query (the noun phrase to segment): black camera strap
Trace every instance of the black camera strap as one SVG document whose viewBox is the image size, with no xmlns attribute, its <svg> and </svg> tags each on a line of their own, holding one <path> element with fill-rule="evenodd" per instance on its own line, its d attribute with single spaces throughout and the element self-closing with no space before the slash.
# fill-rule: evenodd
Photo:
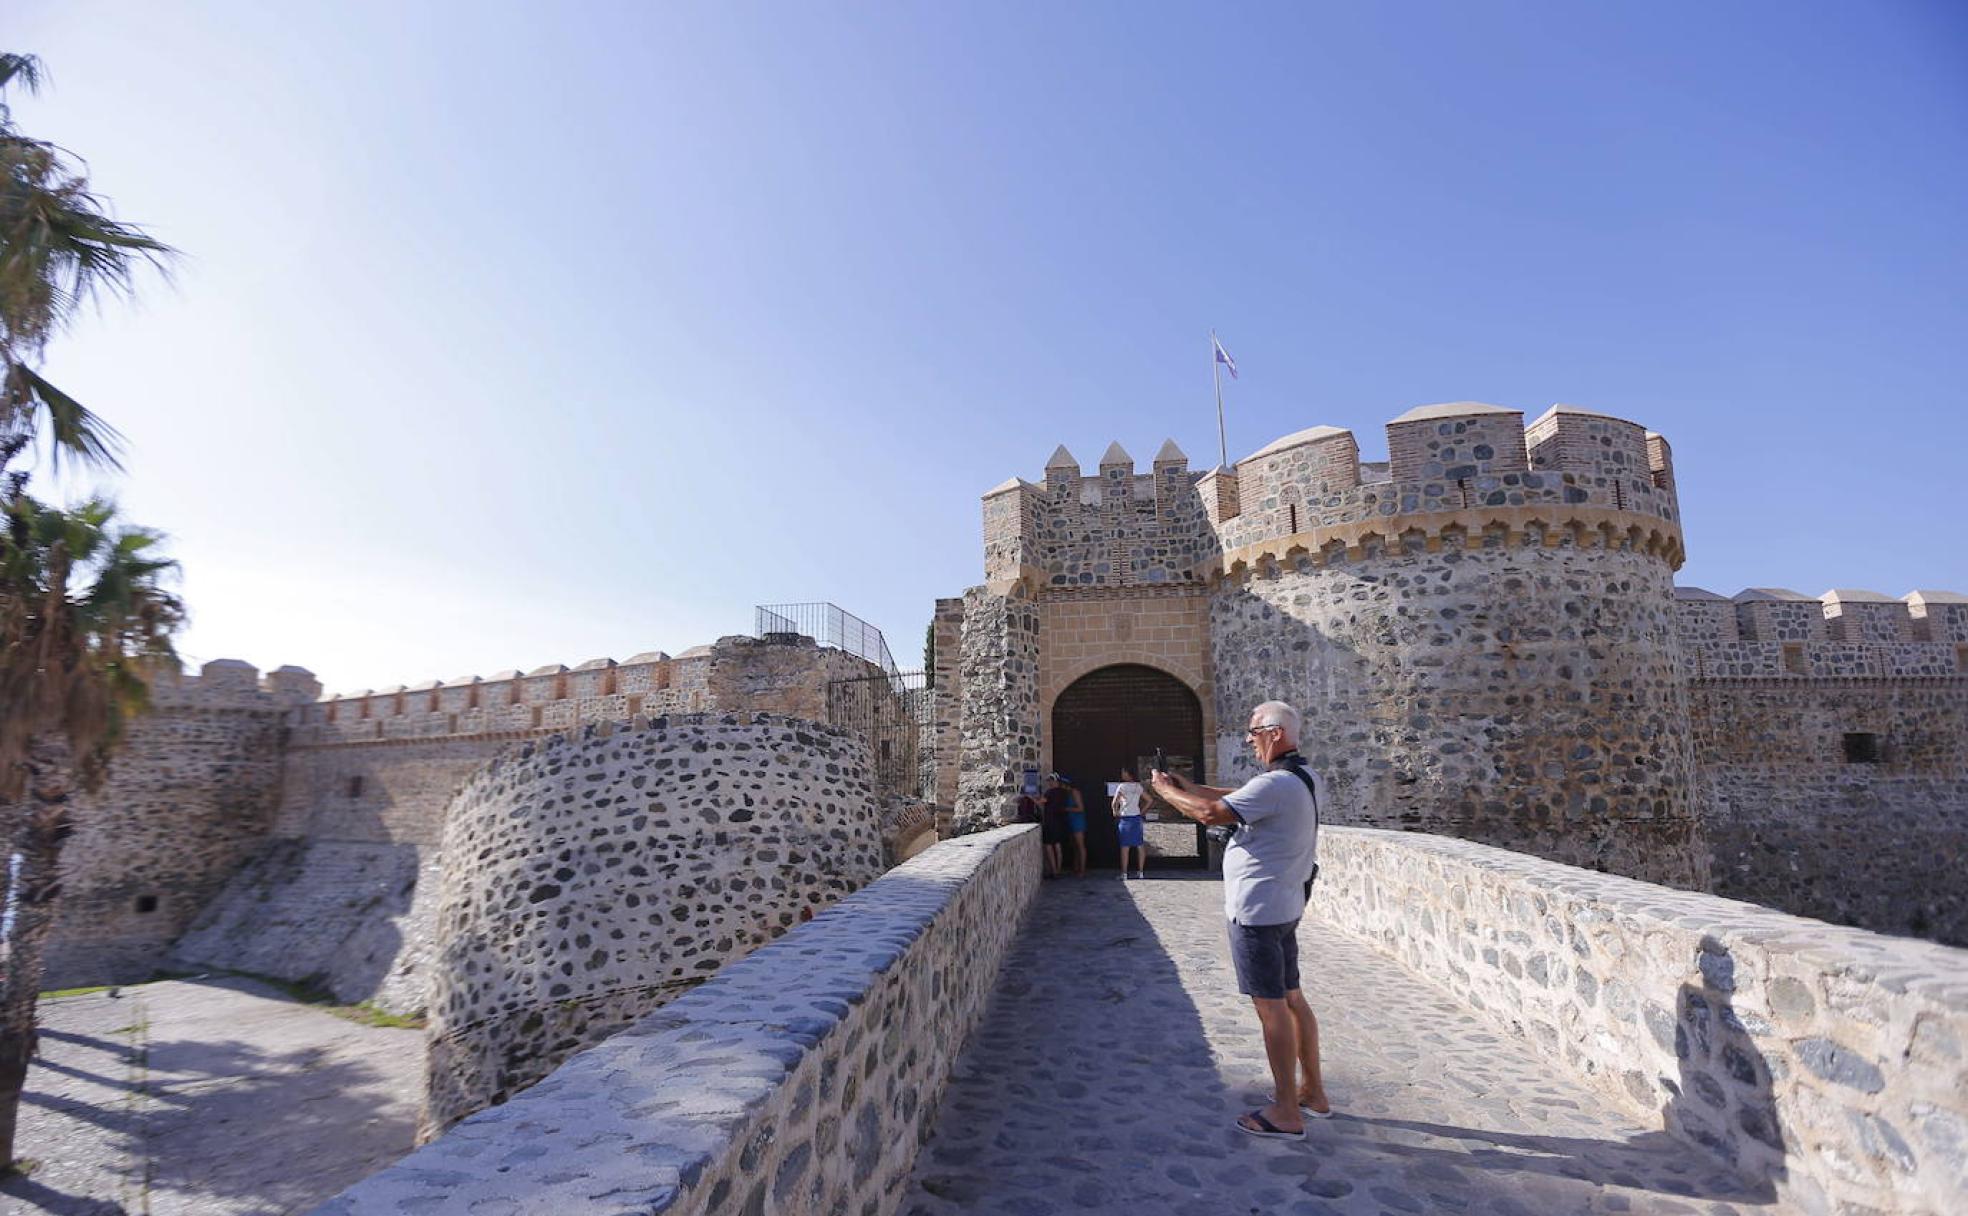
<svg viewBox="0 0 1968 1216">
<path fill-rule="evenodd" d="M 1315 782 L 1304 766 L 1304 759 L 1295 751 L 1279 758 L 1271 767 L 1288 770 L 1304 784 L 1312 800 L 1315 837 L 1320 822 L 1318 797 Z M 1320 872 L 1316 860 L 1304 885 L 1305 898 L 1309 899 L 1313 884 Z"/>
</svg>

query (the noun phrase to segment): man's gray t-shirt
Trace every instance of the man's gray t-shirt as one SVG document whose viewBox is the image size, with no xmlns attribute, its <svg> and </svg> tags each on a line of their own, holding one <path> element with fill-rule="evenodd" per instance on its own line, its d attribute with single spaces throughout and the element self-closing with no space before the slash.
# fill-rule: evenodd
<svg viewBox="0 0 1968 1216">
<path fill-rule="evenodd" d="M 1241 819 L 1225 849 L 1223 864 L 1226 916 L 1242 925 L 1282 924 L 1301 918 L 1305 904 L 1304 884 L 1316 860 L 1317 826 L 1313 799 L 1304 782 L 1287 769 L 1263 772 L 1222 799 Z M 1319 790 L 1323 801 L 1324 783 L 1307 768 Z"/>
</svg>

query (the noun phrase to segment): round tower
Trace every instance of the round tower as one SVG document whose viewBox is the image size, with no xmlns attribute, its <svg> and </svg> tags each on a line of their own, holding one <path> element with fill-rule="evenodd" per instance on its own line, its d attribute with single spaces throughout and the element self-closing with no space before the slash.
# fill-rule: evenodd
<svg viewBox="0 0 1968 1216">
<path fill-rule="evenodd" d="M 1672 574 L 1684 557 L 1668 444 L 1630 421 L 1557 405 L 1525 429 L 1520 411 L 1469 402 L 1416 408 L 1388 424 L 1389 463 L 1361 465 L 1351 432 L 1323 426 L 1283 438 L 1237 465 L 1224 499 L 1235 513 L 1214 521 L 1223 552 L 1210 610 L 1218 772 L 1233 781 L 1250 770 L 1240 731 L 1252 705 L 1276 697 L 1301 706 L 1307 719 L 1303 750 L 1332 783 L 1328 821 L 1443 833 L 1653 881 L 1699 887 L 1706 876 L 1691 800 L 1692 748 L 1673 612 Z"/>
</svg>

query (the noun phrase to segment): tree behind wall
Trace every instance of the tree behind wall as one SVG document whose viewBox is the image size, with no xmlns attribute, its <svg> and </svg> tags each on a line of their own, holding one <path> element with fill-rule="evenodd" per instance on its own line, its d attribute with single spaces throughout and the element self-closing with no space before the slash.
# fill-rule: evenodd
<svg viewBox="0 0 1968 1216">
<path fill-rule="evenodd" d="M 183 621 L 182 603 L 159 583 L 176 564 L 152 554 L 159 539 L 155 532 L 116 526 L 113 506 L 96 499 L 63 511 L 19 494 L 7 507 L 0 536 L 0 800 L 16 807 L 14 850 L 22 859 L 12 893 L 13 924 L 0 947 L 0 1153 L 11 1166 L 18 1104 L 35 1040 L 35 1008 L 43 973 L 43 956 L 61 892 L 61 850 L 71 832 L 70 793 L 99 787 L 126 722 L 148 704 L 148 681 L 159 669 L 176 664 L 170 637 Z"/>
</svg>

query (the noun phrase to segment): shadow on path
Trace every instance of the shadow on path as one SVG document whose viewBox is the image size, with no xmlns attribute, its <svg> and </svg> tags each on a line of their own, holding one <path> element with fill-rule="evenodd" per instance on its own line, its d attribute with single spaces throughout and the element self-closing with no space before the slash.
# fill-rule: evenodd
<svg viewBox="0 0 1968 1216">
<path fill-rule="evenodd" d="M 1748 1212 L 1767 1207 L 1771 1187 L 1744 1179 L 1684 1141 L 1636 1125 L 1474 1014 L 1360 943 L 1314 925 L 1300 930 L 1307 992 L 1320 1017 L 1328 1087 L 1341 1117 L 1311 1124 L 1307 1142 L 1255 1140 L 1232 1128 L 1236 1115 L 1263 1100 L 1270 1085 L 1255 1017 L 1229 973 L 1216 879 L 1172 875 L 1136 883 L 1096 878 L 1048 882 L 1006 965 L 982 1025 L 962 1053 L 901 1210 L 921 1216 L 974 1212 L 1038 1216 L 1071 1211 L 1183 1214 L 1449 1212 L 1523 1216 L 1583 1212 Z"/>
<path fill-rule="evenodd" d="M 128 988 L 112 1003 L 70 997 L 42 1015 L 83 1029 L 47 1029 L 24 1096 L 20 1153 L 39 1162 L 33 1174 L 0 1182 L 0 1212 L 84 1216 L 119 1212 L 224 1214 L 303 1211 L 410 1149 L 414 1131 L 414 1076 L 421 1051 L 416 1033 L 359 1027 L 247 981 L 225 979 Z"/>
</svg>

